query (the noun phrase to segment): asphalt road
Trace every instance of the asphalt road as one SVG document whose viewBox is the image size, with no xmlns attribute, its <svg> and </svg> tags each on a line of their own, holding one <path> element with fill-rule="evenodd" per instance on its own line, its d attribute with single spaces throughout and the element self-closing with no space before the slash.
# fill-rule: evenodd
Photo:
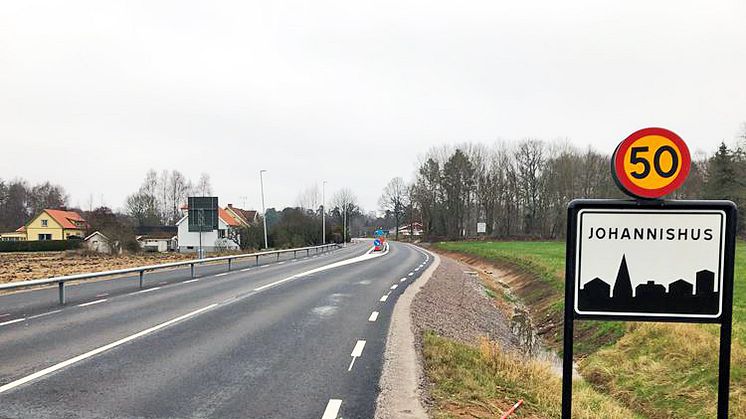
<svg viewBox="0 0 746 419">
<path fill-rule="evenodd" d="M 230 273 L 225 266 L 203 267 L 194 281 L 186 269 L 148 275 L 148 287 L 141 291 L 134 277 L 71 286 L 65 307 L 56 305 L 56 289 L 0 295 L 0 418 L 146 417 L 191 418 L 371 418 L 374 412 L 390 314 L 400 292 L 425 269 L 432 259 L 416 247 L 394 243 L 385 255 L 369 254 L 369 241 L 315 257 L 281 260 L 255 268 L 252 263 L 236 264 Z"/>
</svg>

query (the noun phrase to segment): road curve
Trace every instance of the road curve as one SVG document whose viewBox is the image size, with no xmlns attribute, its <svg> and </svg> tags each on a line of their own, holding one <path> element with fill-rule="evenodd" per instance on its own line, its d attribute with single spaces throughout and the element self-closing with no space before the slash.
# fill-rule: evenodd
<svg viewBox="0 0 746 419">
<path fill-rule="evenodd" d="M 204 267 L 194 281 L 186 270 L 152 274 L 144 291 L 137 288 L 135 277 L 72 286 L 68 304 L 60 309 L 50 297 L 54 290 L 40 290 L 0 296 L 0 394 L 0 418 L 176 417 L 181 418 L 366 418 L 373 417 L 390 315 L 398 296 L 433 260 L 422 250 L 406 244 L 393 243 L 385 256 L 365 257 L 370 247 L 365 242 L 315 257 L 275 261 L 263 267 L 236 265 L 230 273 L 220 266 Z"/>
</svg>

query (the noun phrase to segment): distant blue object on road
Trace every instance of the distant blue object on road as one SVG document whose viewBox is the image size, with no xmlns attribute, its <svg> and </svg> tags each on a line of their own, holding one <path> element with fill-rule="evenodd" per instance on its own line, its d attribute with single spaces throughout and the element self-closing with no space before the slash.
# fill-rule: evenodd
<svg viewBox="0 0 746 419">
<path fill-rule="evenodd" d="M 381 245 L 381 240 L 379 239 L 375 239 L 374 242 L 374 246 L 376 247 L 380 247 Z"/>
<path fill-rule="evenodd" d="M 385 232 L 381 229 L 379 229 L 374 232 L 375 236 L 380 237 L 384 236 L 385 234 Z"/>
</svg>

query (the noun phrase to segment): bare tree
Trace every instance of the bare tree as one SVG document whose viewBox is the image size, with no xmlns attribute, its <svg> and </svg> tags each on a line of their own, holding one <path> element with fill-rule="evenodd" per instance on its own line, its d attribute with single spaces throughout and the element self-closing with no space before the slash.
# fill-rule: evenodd
<svg viewBox="0 0 746 419">
<path fill-rule="evenodd" d="M 404 215 L 407 206 L 408 188 L 401 177 L 394 177 L 387 185 L 384 189 L 382 195 L 379 199 L 379 206 L 384 210 L 388 212 L 394 217 L 395 223 L 395 239 L 398 240 L 399 227 Z"/>
<path fill-rule="evenodd" d="M 343 234 L 343 242 L 346 242 L 348 236 L 347 231 L 349 228 L 351 215 L 359 210 L 357 197 L 351 189 L 347 188 L 342 188 L 333 195 L 332 202 L 334 206 L 340 210 L 340 218 L 342 218 L 341 223 L 345 225 L 344 221 L 346 220 L 346 225 Z"/>
<path fill-rule="evenodd" d="M 213 193 L 210 179 L 210 175 L 206 173 L 202 173 L 196 187 L 196 193 L 202 196 L 211 196 Z"/>
<path fill-rule="evenodd" d="M 180 172 L 174 169 L 171 173 L 169 185 L 169 201 L 172 205 L 172 208 L 169 219 L 169 223 L 175 223 L 180 217 L 180 210 L 181 206 L 186 204 L 190 192 L 192 188 L 191 182 Z"/>
<path fill-rule="evenodd" d="M 307 187 L 301 192 L 299 194 L 296 200 L 296 205 L 301 208 L 308 209 L 315 211 L 319 209 L 321 198 L 321 193 L 318 184 L 314 184 Z"/>
</svg>

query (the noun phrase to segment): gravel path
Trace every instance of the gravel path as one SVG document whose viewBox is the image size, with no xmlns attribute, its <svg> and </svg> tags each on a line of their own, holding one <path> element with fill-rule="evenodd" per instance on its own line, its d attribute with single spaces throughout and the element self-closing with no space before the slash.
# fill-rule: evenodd
<svg viewBox="0 0 746 419">
<path fill-rule="evenodd" d="M 478 344 L 480 337 L 486 337 L 501 344 L 503 348 L 511 350 L 519 347 L 516 337 L 511 333 L 510 321 L 495 305 L 491 298 L 486 293 L 477 276 L 471 267 L 441 255 L 441 265 L 416 296 L 410 308 L 418 346 L 421 347 L 422 331 L 431 330 L 442 336 L 473 345 Z"/>
</svg>

